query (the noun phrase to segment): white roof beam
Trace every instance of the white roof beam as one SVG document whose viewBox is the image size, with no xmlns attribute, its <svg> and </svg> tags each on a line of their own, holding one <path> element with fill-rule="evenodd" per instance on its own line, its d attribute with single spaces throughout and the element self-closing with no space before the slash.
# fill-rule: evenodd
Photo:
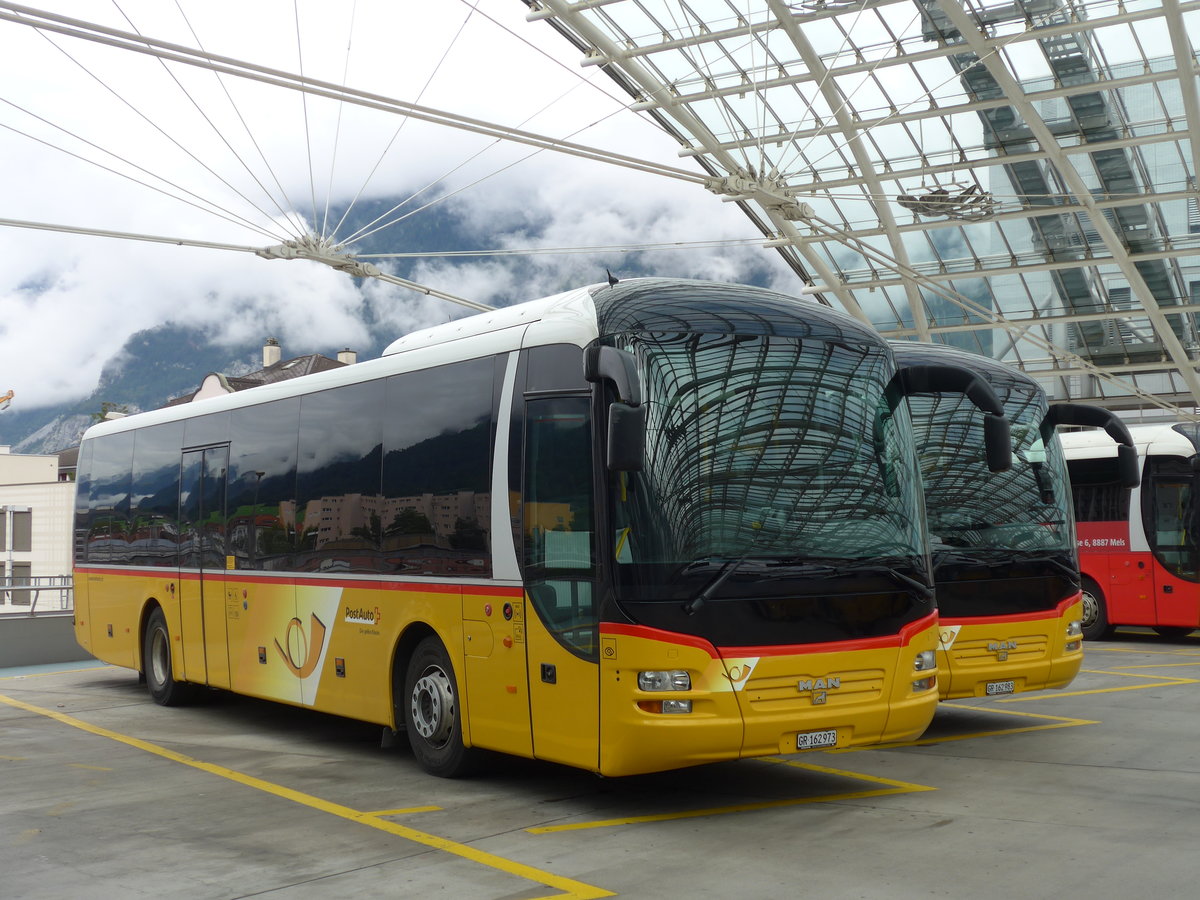
<svg viewBox="0 0 1200 900">
<path fill-rule="evenodd" d="M 1174 332 L 1142 276 L 1133 263 L 1119 237 L 1092 199 L 1090 191 L 1066 154 L 1057 148 L 1057 140 L 1031 103 L 1025 99 L 1020 86 L 999 55 L 988 55 L 983 35 L 956 0 L 934 0 L 938 6 L 962 36 L 963 40 L 977 55 L 988 71 L 1008 97 L 1033 135 L 1047 151 L 1047 157 L 1057 169 L 1060 178 L 1080 203 L 1089 209 L 1092 226 L 1128 282 L 1132 295 L 1144 308 L 1162 345 L 1182 375 L 1186 386 L 1193 394 L 1200 406 L 1200 380 L 1184 347 Z"/>
<path fill-rule="evenodd" d="M 1111 308 L 1105 311 L 1092 313 L 1041 314 L 1026 317 L 1009 314 L 1007 318 L 1011 322 L 1018 325 L 1032 327 L 1100 321 L 1114 321 L 1121 322 L 1141 316 L 1141 310 L 1119 309 Z M 988 322 L 965 322 L 960 324 L 948 325 L 931 324 L 929 330 L 931 334 L 942 334 L 963 333 L 995 329 L 995 324 Z M 909 337 L 916 336 L 912 328 L 878 328 L 879 332 L 888 337 Z M 1177 307 L 1168 307 L 1168 314 L 1187 313 L 1200 313 L 1200 304 L 1184 304 Z"/>
<path fill-rule="evenodd" d="M 911 179 L 922 179 L 930 175 L 959 172 L 965 168 L 980 169 L 991 167 L 1000 167 L 1017 163 L 1047 159 L 1046 150 L 1039 149 L 1025 152 L 973 157 L 951 163 L 923 166 L 900 170 L 883 170 L 887 180 L 896 181 Z M 1192 138 L 1188 132 L 1180 129 L 1173 129 L 1166 132 L 1076 144 L 1058 144 L 1059 151 L 1066 156 L 1084 155 L 1107 150 L 1151 146 L 1166 143 L 1181 143 Z M 791 188 L 802 193 L 814 193 L 833 190 L 844 187 L 861 187 L 862 179 L 858 177 L 825 179 L 819 182 L 788 182 Z"/>
<path fill-rule="evenodd" d="M 1177 259 L 1181 255 L 1177 248 L 1115 256 L 1090 256 L 1072 259 L 1046 260 L 1043 254 L 1035 253 L 1026 254 L 1037 262 L 1011 263 L 1011 256 L 970 258 L 940 262 L 919 262 L 911 266 L 928 283 L 946 283 L 977 278 L 1106 266 L 1119 266 L 1123 261 L 1136 262 Z M 841 272 L 840 280 L 854 290 L 870 290 L 902 286 L 904 275 L 885 278 L 871 277 L 864 269 Z M 1007 264 L 991 264 L 1001 259 L 1008 260 Z M 827 239 L 822 243 L 839 244 L 836 240 Z M 808 242 L 813 243 L 811 237 L 804 237 Z"/>
<path fill-rule="evenodd" d="M 852 292 L 839 285 L 835 273 L 820 253 L 794 239 L 799 237 L 794 224 L 783 217 L 779 210 L 761 207 L 769 218 L 777 231 L 792 241 L 819 283 L 829 286 L 832 290 L 825 292 L 834 295 L 849 313 L 869 325 L 869 320 Z M 743 161 L 718 148 L 715 136 L 703 121 L 686 108 L 675 108 L 665 111 L 685 133 L 707 145 L 712 145 L 712 150 L 706 157 L 714 165 L 733 176 L 743 169 Z M 587 17 L 574 12 L 565 0 L 541 0 L 544 7 L 554 10 L 556 17 L 587 44 L 597 48 L 604 53 L 617 49 L 610 38 Z M 666 96 L 671 90 L 636 60 L 614 64 L 632 81 L 651 96 Z"/>
<path fill-rule="evenodd" d="M 1197 188 L 1196 179 L 1200 177 L 1200 124 L 1200 99 L 1198 95 L 1196 79 L 1187 77 L 1184 73 L 1194 70 L 1195 61 L 1194 52 L 1183 21 L 1182 6 L 1178 0 L 1162 0 L 1164 15 L 1167 23 L 1177 67 L 1180 74 L 1178 81 L 1188 125 L 1188 132 L 1192 135 L 1191 154 L 1193 189 Z"/>
<path fill-rule="evenodd" d="M 857 130 L 867 131 L 887 125 L 912 123 L 932 119 L 942 120 L 958 115 L 975 114 L 981 111 L 1011 106 L 1010 99 L 1003 98 L 957 103 L 952 105 L 927 107 L 891 113 L 873 118 L 861 118 L 855 122 Z M 1037 102 L 1108 90 L 1114 90 L 1154 83 L 1184 80 L 1185 67 L 1178 72 L 1174 70 L 1113 79 L 1103 79 L 1083 86 L 1032 92 L 1027 95 L 1031 102 Z M 724 141 L 719 145 L 726 150 L 735 150 L 764 143 L 772 144 L 787 140 L 802 141 L 827 135 L 828 129 L 820 124 L 805 128 L 776 134 L 753 140 Z M 1126 137 L 1119 140 L 1182 140 L 1188 137 L 1187 129 L 1174 128 L 1162 134 Z M 972 164 L 997 159 L 993 155 L 966 160 Z M 678 154 L 683 157 L 697 155 L 698 151 L 682 148 Z M 1191 68 L 1193 75 L 1200 75 L 1200 64 L 1193 64 Z M 713 92 L 714 97 L 727 95 L 725 91 Z M 711 99 L 702 95 L 694 95 L 691 99 Z M 741 91 L 731 91 L 727 94 L 745 93 L 744 85 Z M 980 153 L 988 152 L 984 147 L 978 147 Z M 960 160 L 958 168 L 963 168 Z"/>
<path fill-rule="evenodd" d="M 886 230 L 893 257 L 902 265 L 908 266 L 908 255 L 902 238 L 896 230 L 896 222 L 890 200 L 883 197 L 883 189 L 874 162 L 857 129 L 846 99 L 831 77 L 823 77 L 819 85 L 819 90 L 832 113 L 840 131 L 846 138 L 851 152 L 869 190 L 877 199 L 874 203 L 880 226 Z M 788 7 L 780 0 L 767 0 L 768 7 L 781 21 L 784 30 L 810 71 L 814 73 L 828 75 L 824 64 L 815 48 L 801 30 Z M 928 338 L 926 313 L 922 295 L 918 286 L 907 281 L 904 288 L 917 334 L 923 339 Z"/>
</svg>

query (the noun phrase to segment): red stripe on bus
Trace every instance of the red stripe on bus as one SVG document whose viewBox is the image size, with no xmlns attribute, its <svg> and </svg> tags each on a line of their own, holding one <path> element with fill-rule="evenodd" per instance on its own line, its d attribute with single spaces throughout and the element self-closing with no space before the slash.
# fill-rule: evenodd
<svg viewBox="0 0 1200 900">
<path fill-rule="evenodd" d="M 1003 615 L 997 615 L 974 617 L 948 617 L 940 619 L 942 624 L 963 626 L 974 624 L 1002 624 L 1012 622 L 1025 622 L 1056 619 L 1060 618 L 1070 606 L 1080 601 L 1081 593 L 1077 593 L 1062 601 L 1054 609 Z"/>
<path fill-rule="evenodd" d="M 617 634 L 694 647 L 705 651 L 711 656 L 727 657 L 793 655 L 898 647 L 906 646 L 915 634 L 934 626 L 938 620 L 936 614 L 931 614 L 903 627 L 898 634 L 869 638 L 808 644 L 715 647 L 710 641 L 691 635 L 674 633 L 646 626 L 612 623 L 600 623 L 601 634 Z"/>
<path fill-rule="evenodd" d="M 721 647 L 720 651 L 723 656 L 766 656 L 791 655 L 876 649 L 907 646 L 915 634 L 935 626 L 938 620 L 936 612 L 907 624 L 896 634 L 840 641 L 834 641 L 817 644 L 802 644 L 769 646 Z"/>
<path fill-rule="evenodd" d="M 336 587 L 347 589 L 362 589 L 388 591 L 406 591 L 430 593 L 469 593 L 474 595 L 522 597 L 523 587 L 472 583 L 426 583 L 369 579 L 357 580 L 344 580 L 325 577 L 297 577 L 294 572 L 272 576 L 241 570 L 214 570 L 206 577 L 215 578 L 223 574 L 224 580 L 256 584 L 278 584 L 298 586 Z M 130 577 L 193 581 L 201 579 L 201 572 L 181 572 L 170 569 L 126 569 L 110 568 L 100 569 L 79 567 L 74 570 L 76 575 L 98 574 Z"/>
<path fill-rule="evenodd" d="M 601 622 L 600 627 L 601 636 L 612 634 L 643 638 L 660 642 L 676 644 L 693 647 L 701 650 L 716 658 L 717 654 L 716 649 L 711 642 L 699 637 L 691 635 L 671 632 L 651 627 L 619 623 Z"/>
</svg>

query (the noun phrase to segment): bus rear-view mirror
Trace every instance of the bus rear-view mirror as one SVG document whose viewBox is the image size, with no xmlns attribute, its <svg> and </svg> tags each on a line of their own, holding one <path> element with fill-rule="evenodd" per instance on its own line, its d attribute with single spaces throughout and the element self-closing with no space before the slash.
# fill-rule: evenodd
<svg viewBox="0 0 1200 900">
<path fill-rule="evenodd" d="M 1136 447 L 1123 444 L 1117 446 L 1118 473 L 1121 485 L 1126 488 L 1131 488 L 1139 486 L 1141 481 L 1139 459 Z"/>
<path fill-rule="evenodd" d="M 633 407 L 617 401 L 609 405 L 607 444 L 607 463 L 609 471 L 637 471 L 642 470 L 645 450 L 646 406 Z"/>
<path fill-rule="evenodd" d="M 991 472 L 1003 472 L 1011 468 L 1012 461 L 1011 436 L 1010 423 L 1006 417 L 986 414 L 984 420 L 985 455 L 988 467 Z"/>
</svg>

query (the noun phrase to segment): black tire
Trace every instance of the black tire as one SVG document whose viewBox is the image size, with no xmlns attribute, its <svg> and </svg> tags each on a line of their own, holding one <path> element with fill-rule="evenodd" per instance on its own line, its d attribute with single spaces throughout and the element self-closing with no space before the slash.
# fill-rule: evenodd
<svg viewBox="0 0 1200 900">
<path fill-rule="evenodd" d="M 1113 630 L 1108 621 L 1106 603 L 1103 593 L 1094 581 L 1085 577 L 1082 581 L 1082 599 L 1083 603 L 1082 620 L 1082 636 L 1085 641 L 1102 640 L 1110 636 Z"/>
<path fill-rule="evenodd" d="M 406 732 L 416 760 L 426 772 L 440 777 L 453 778 L 469 774 L 478 767 L 479 752 L 463 746 L 459 695 L 453 669 L 447 652 L 437 637 L 429 635 L 418 644 L 408 664 L 402 698 Z"/>
<path fill-rule="evenodd" d="M 1163 638 L 1175 640 L 1183 638 L 1192 633 L 1195 629 L 1185 626 L 1153 626 L 1153 630 Z"/>
<path fill-rule="evenodd" d="M 158 705 L 169 706 L 181 705 L 190 701 L 194 695 L 193 686 L 173 679 L 171 639 L 164 615 L 161 609 L 156 608 L 149 618 L 144 636 L 143 649 L 143 673 L 150 696 Z"/>
</svg>

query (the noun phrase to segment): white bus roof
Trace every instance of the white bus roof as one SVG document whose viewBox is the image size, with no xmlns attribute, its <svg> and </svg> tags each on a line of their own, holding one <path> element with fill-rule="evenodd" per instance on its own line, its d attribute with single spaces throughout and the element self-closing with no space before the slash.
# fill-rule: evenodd
<svg viewBox="0 0 1200 900">
<path fill-rule="evenodd" d="M 1196 448 L 1189 439 L 1168 424 L 1128 426 L 1139 456 L 1160 455 L 1190 457 L 1196 454 Z M 1115 457 L 1117 444 L 1106 432 L 1100 429 L 1092 429 L 1086 431 L 1062 432 L 1059 436 L 1067 459 L 1085 459 Z"/>
<path fill-rule="evenodd" d="M 86 430 L 85 439 L 306 394 L 404 372 L 516 350 L 528 346 L 563 343 L 585 346 L 599 335 L 592 293 L 598 284 L 496 310 L 480 313 L 407 335 L 391 343 L 380 358 L 202 400 L 166 407 L 99 423 Z M 454 342 L 453 350 L 442 346 Z"/>
</svg>

